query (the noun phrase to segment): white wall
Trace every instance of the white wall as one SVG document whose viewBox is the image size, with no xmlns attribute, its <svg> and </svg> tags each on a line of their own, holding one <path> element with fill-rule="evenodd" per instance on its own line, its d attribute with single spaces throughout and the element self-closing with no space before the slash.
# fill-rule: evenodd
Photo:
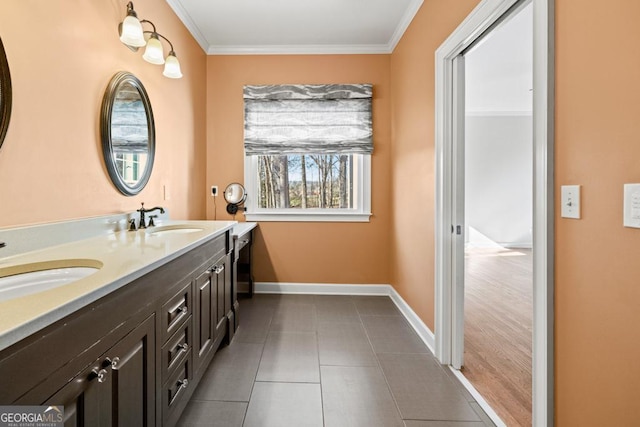
<svg viewBox="0 0 640 427">
<path fill-rule="evenodd" d="M 487 246 L 493 242 L 508 247 L 532 247 L 532 172 L 533 162 L 532 139 L 532 77 L 533 73 L 532 40 L 532 5 L 530 4 L 509 20 L 503 23 L 465 54 L 465 106 L 466 110 L 465 149 L 465 221 L 467 242 L 476 246 Z"/>
<path fill-rule="evenodd" d="M 493 116 L 475 116 L 466 117 L 465 160 L 465 220 L 467 242 L 476 246 L 486 246 L 486 242 L 478 233 L 503 246 L 512 247 L 532 247 L 532 229 L 532 115 Z"/>
</svg>

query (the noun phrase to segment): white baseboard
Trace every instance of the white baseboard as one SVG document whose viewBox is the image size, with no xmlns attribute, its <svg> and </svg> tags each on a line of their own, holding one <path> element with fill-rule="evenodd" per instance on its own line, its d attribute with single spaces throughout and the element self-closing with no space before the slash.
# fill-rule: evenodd
<svg viewBox="0 0 640 427">
<path fill-rule="evenodd" d="M 362 295 L 377 296 L 384 295 L 389 296 L 420 338 L 430 350 L 433 354 L 435 342 L 434 334 L 418 316 L 391 285 L 385 284 L 324 284 L 302 283 L 256 282 L 254 288 L 254 293 L 287 294 L 339 295 Z"/>
<path fill-rule="evenodd" d="M 506 425 L 503 421 L 491 407 L 482 396 L 465 376 L 462 372 L 456 369 L 449 365 L 449 369 L 451 370 L 461 383 L 465 387 L 491 420 L 497 427 L 506 427 Z"/>
</svg>

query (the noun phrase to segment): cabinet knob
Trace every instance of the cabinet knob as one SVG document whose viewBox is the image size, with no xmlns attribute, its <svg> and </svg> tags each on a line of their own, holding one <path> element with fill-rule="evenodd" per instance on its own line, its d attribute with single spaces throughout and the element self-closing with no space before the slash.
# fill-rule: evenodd
<svg viewBox="0 0 640 427">
<path fill-rule="evenodd" d="M 119 357 L 115 357 L 112 359 L 108 357 L 102 362 L 102 368 L 107 368 L 111 367 L 113 369 L 117 369 L 120 361 Z"/>
<path fill-rule="evenodd" d="M 188 379 L 185 378 L 185 379 L 178 381 L 178 385 L 183 388 L 187 388 L 188 384 Z"/>
<path fill-rule="evenodd" d="M 104 383 L 107 379 L 108 375 L 108 371 L 106 369 L 102 369 L 94 368 L 90 373 L 87 380 L 91 381 L 95 379 L 97 379 L 99 383 Z"/>
<path fill-rule="evenodd" d="M 183 343 L 183 344 L 178 345 L 178 349 L 183 350 L 181 351 L 187 352 L 189 349 L 189 345 L 187 343 Z"/>
</svg>

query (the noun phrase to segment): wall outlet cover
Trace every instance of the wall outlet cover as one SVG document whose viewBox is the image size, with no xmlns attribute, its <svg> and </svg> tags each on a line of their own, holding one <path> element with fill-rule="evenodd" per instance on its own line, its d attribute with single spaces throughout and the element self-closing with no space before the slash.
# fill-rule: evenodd
<svg viewBox="0 0 640 427">
<path fill-rule="evenodd" d="M 624 213 L 623 224 L 625 227 L 640 228 L 640 184 L 624 184 Z"/>
</svg>

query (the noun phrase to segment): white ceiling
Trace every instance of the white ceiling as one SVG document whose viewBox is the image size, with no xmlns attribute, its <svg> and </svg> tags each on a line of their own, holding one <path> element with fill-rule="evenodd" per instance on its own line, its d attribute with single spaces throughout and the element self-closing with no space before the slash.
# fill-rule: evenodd
<svg viewBox="0 0 640 427">
<path fill-rule="evenodd" d="M 391 53 L 424 0 L 166 0 L 207 54 L 270 54 Z"/>
</svg>

